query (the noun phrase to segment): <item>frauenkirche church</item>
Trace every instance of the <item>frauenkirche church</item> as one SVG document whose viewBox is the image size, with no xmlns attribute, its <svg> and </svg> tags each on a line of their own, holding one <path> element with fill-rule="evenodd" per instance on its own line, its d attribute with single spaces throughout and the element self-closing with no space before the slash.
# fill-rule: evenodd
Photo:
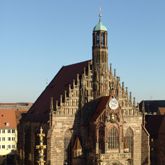
<svg viewBox="0 0 165 165">
<path fill-rule="evenodd" d="M 38 98 L 29 111 L 21 120 L 19 128 L 19 142 L 18 144 L 20 160 L 20 165 L 36 165 L 38 160 L 40 159 L 36 147 L 40 143 L 38 135 L 41 125 L 45 134 L 44 141 L 46 147 L 44 151 L 44 160 L 43 164 L 50 165 L 149 165 L 149 136 L 143 124 L 143 118 L 135 102 L 135 100 L 121 82 L 120 79 L 108 64 L 108 33 L 107 29 L 103 24 L 100 15 L 99 20 L 93 30 L 92 59 L 82 62 L 62 67 L 54 78 Z"/>
</svg>

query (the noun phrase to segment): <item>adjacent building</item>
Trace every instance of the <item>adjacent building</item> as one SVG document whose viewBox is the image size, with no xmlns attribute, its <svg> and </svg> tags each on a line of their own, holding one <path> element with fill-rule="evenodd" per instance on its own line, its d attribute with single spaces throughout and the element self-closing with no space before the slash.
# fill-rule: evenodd
<svg viewBox="0 0 165 165">
<path fill-rule="evenodd" d="M 25 165 L 35 165 L 39 158 L 35 148 L 39 143 L 38 135 L 41 125 L 46 136 L 44 142 L 47 146 L 45 154 L 45 160 L 47 165 L 65 165 L 63 164 L 73 165 L 146 165 L 150 164 L 150 160 L 149 135 L 143 124 L 143 117 L 135 102 L 135 98 L 132 98 L 132 94 L 128 92 L 128 88 L 124 86 L 124 82 L 120 82 L 120 78 L 116 75 L 116 71 L 112 72 L 112 66 L 108 64 L 108 30 L 103 24 L 100 16 L 98 22 L 93 30 L 92 38 L 93 42 L 92 49 L 92 59 L 78 63 L 62 67 L 54 78 L 38 98 L 25 116 L 21 120 L 19 127 L 19 138 L 18 149 L 20 164 Z"/>
<path fill-rule="evenodd" d="M 150 136 L 150 155 L 151 165 L 164 165 L 165 163 L 165 100 L 144 100 L 140 103 L 139 108 L 140 106 L 140 111 L 143 113 L 144 117 L 144 124 Z"/>
<path fill-rule="evenodd" d="M 21 102 L 19 103 L 0 103 L 0 109 L 7 110 L 23 111 L 28 111 L 32 105 L 32 103 Z"/>
<path fill-rule="evenodd" d="M 148 115 L 165 115 L 165 100 L 144 100 L 140 102 L 139 107 L 140 110 L 143 114 Z"/>
<path fill-rule="evenodd" d="M 17 152 L 17 145 L 18 137 L 17 126 L 21 117 L 22 114 L 26 113 L 31 106 L 33 104 L 29 103 L 0 103 L 0 164 L 9 164 L 7 163 L 14 165 L 15 163 L 15 156 Z"/>
<path fill-rule="evenodd" d="M 0 108 L 0 156 L 2 156 L 13 153 L 16 151 L 17 147 L 17 127 L 16 120 L 15 111 L 11 110 L 1 110 Z"/>
</svg>

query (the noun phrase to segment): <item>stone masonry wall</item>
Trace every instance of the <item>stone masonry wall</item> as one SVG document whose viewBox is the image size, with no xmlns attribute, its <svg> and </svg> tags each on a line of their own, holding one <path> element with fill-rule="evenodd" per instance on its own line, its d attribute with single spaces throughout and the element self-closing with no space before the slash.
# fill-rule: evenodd
<svg viewBox="0 0 165 165">
<path fill-rule="evenodd" d="M 50 140 L 48 148 L 49 151 L 48 156 L 49 154 L 49 158 L 48 162 L 50 162 L 50 165 L 63 165 L 64 163 L 64 154 L 65 150 L 64 148 L 64 144 L 65 132 L 70 133 L 70 139 L 72 136 L 72 130 L 74 123 L 74 116 L 69 116 L 71 117 L 65 116 L 54 116 L 53 119 L 53 123 L 50 135 Z"/>
<path fill-rule="evenodd" d="M 142 121 L 142 116 L 138 116 L 140 115 L 136 116 L 133 116 L 125 117 L 125 119 L 124 119 L 126 123 L 124 125 L 124 130 L 125 132 L 127 128 L 131 127 L 133 131 L 134 135 L 133 150 L 133 164 L 136 165 L 141 165 L 141 150 L 142 134 L 141 135 L 142 127 L 141 128 Z"/>
<path fill-rule="evenodd" d="M 142 160 L 141 164 L 144 165 L 149 165 L 150 163 L 150 158 L 149 154 L 150 156 L 149 152 L 150 154 L 149 140 L 149 135 L 144 127 L 142 127 L 142 152 L 141 150 L 142 154 Z"/>
</svg>

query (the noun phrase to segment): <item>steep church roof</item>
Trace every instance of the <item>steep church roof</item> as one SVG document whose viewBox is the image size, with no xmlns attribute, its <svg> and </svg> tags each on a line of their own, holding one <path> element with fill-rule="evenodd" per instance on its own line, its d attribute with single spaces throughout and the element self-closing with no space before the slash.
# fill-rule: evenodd
<svg viewBox="0 0 165 165">
<path fill-rule="evenodd" d="M 106 107 L 108 101 L 110 97 L 109 96 L 106 96 L 102 97 L 99 103 L 99 105 L 98 105 L 96 110 L 92 117 L 91 121 L 93 121 L 93 122 L 97 120 L 97 119 Z"/>
<path fill-rule="evenodd" d="M 38 122 L 41 121 L 43 122 L 48 121 L 49 117 L 50 107 L 50 99 L 52 96 L 54 100 L 58 100 L 60 99 L 60 95 L 64 93 L 65 90 L 68 91 L 68 88 L 69 84 L 72 84 L 74 78 L 75 80 L 78 73 L 80 76 L 83 72 L 85 67 L 87 67 L 90 61 L 91 60 L 87 60 L 87 61 L 82 62 L 66 66 L 63 66 L 57 74 L 50 83 L 41 94 L 33 105 L 30 109 L 26 115 L 24 115 L 22 120 L 34 121 Z"/>
<path fill-rule="evenodd" d="M 87 125 L 91 122 L 97 121 L 96 120 L 106 107 L 106 105 L 109 99 L 109 96 L 104 96 L 99 98 L 98 98 L 87 103 L 85 105 L 83 108 L 82 112 L 83 118 L 82 116 L 83 122 L 82 120 L 83 126 Z"/>
</svg>

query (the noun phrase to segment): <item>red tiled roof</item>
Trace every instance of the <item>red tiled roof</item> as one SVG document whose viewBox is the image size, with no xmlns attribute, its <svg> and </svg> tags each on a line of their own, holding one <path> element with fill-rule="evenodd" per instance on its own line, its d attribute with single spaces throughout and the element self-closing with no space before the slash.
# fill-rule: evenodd
<svg viewBox="0 0 165 165">
<path fill-rule="evenodd" d="M 12 110 L 8 109 L 9 110 L 4 109 L 0 109 L 0 126 L 1 130 L 3 127 L 3 129 L 8 128 L 16 128 L 17 127 L 16 120 L 15 110 L 11 109 Z"/>
<path fill-rule="evenodd" d="M 103 97 L 102 97 L 98 106 L 95 112 L 92 117 L 91 121 L 93 122 L 96 121 L 96 120 L 106 107 L 106 105 L 109 99 L 109 96 L 105 96 Z"/>
<path fill-rule="evenodd" d="M 159 111 L 160 115 L 165 115 L 165 107 L 159 107 Z"/>
<path fill-rule="evenodd" d="M 80 76 L 83 72 L 85 67 L 87 67 L 90 60 L 66 66 L 63 66 L 54 78 L 42 93 L 38 98 L 36 101 L 25 116 L 24 115 L 23 120 L 27 120 L 40 121 L 44 122 L 48 121 L 49 117 L 50 107 L 50 98 L 53 97 L 55 104 L 55 100 L 59 100 L 62 93 L 63 95 L 65 90 L 69 91 L 68 90 L 69 83 L 70 84 L 72 84 L 74 78 L 76 81 L 76 77 L 78 73 Z"/>
</svg>

